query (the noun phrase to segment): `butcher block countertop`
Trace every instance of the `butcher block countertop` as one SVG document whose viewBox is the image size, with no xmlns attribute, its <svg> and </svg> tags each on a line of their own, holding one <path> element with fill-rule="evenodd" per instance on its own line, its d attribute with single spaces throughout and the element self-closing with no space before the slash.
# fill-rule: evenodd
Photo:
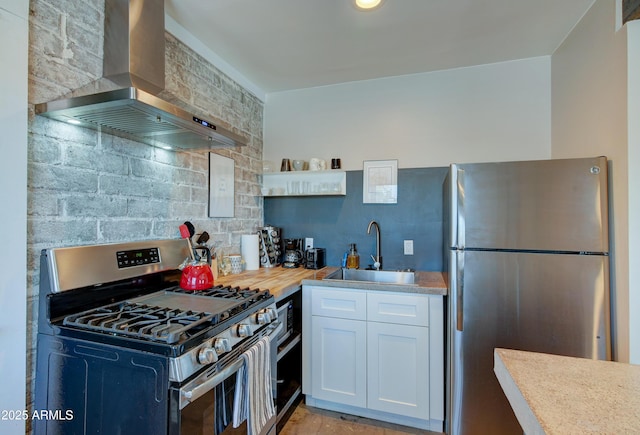
<svg viewBox="0 0 640 435">
<path fill-rule="evenodd" d="M 299 268 L 290 269 L 279 266 L 271 268 L 262 268 L 252 271 L 244 271 L 239 274 L 232 274 L 225 276 L 219 276 L 215 281 L 215 285 L 225 285 L 266 290 L 267 288 L 278 302 L 300 289 L 302 283 L 318 284 L 333 287 L 341 287 L 375 289 L 404 292 L 446 295 L 447 291 L 446 276 L 440 272 L 416 272 L 416 285 L 379 284 L 367 282 L 332 280 L 322 280 L 328 276 L 339 271 L 339 267 L 325 267 L 318 270 Z"/>
<path fill-rule="evenodd" d="M 640 365 L 536 353 L 498 348 L 494 352 L 494 371 L 526 435 L 541 434 L 640 434 Z"/>
<path fill-rule="evenodd" d="M 278 266 L 270 268 L 261 268 L 251 271 L 244 271 L 239 274 L 232 274 L 225 276 L 219 276 L 215 281 L 215 285 L 221 284 L 226 285 L 265 290 L 270 290 L 270 293 L 274 295 L 276 301 L 280 301 L 300 289 L 302 280 L 307 279 L 321 279 L 339 269 L 335 267 L 325 267 L 319 270 L 307 269 L 301 267 L 297 268 L 285 268 Z"/>
</svg>

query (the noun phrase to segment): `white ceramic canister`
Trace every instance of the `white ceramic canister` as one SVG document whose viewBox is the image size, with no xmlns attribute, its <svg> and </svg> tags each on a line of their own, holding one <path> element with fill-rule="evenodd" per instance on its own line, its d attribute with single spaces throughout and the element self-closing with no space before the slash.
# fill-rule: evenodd
<svg viewBox="0 0 640 435">
<path fill-rule="evenodd" d="M 243 266 L 242 256 L 240 255 L 229 255 L 228 258 L 230 259 L 231 265 L 231 274 L 238 274 L 242 272 Z"/>
</svg>

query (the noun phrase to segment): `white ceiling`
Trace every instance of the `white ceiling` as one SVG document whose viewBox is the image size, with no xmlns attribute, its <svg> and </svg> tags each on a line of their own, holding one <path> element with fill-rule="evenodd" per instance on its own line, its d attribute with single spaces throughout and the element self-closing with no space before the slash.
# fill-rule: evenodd
<svg viewBox="0 0 640 435">
<path fill-rule="evenodd" d="M 189 33 L 265 93 L 385 77 L 478 65 L 552 54 L 596 0 L 385 0 L 381 8 L 368 12 L 358 12 L 349 0 L 165 0 L 165 12 Z"/>
</svg>

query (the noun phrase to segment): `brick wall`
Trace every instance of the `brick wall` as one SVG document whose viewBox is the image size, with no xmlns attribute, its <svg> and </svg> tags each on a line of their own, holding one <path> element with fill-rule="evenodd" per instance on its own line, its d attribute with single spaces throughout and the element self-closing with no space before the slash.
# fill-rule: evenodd
<svg viewBox="0 0 640 435">
<path fill-rule="evenodd" d="M 51 247 L 179 237 L 178 226 L 186 220 L 193 222 L 197 230 L 210 232 L 214 247 L 225 252 L 239 252 L 240 234 L 254 232 L 263 222 L 263 202 L 259 195 L 258 174 L 261 168 L 263 107 L 262 102 L 218 70 L 171 35 L 166 33 L 166 86 L 161 96 L 179 104 L 188 104 L 221 120 L 224 126 L 249 138 L 248 146 L 214 151 L 235 161 L 235 218 L 208 218 L 208 153 L 175 153 L 33 115 L 33 104 L 63 97 L 96 83 L 102 74 L 102 50 L 104 1 L 58 0 L 32 0 L 30 4 L 29 99 L 31 110 L 29 128 L 28 207 L 29 317 L 28 336 L 30 352 L 27 357 L 28 371 L 33 375 L 37 314 L 40 249 Z M 32 379 L 28 379 L 28 404 L 32 399 Z"/>
</svg>

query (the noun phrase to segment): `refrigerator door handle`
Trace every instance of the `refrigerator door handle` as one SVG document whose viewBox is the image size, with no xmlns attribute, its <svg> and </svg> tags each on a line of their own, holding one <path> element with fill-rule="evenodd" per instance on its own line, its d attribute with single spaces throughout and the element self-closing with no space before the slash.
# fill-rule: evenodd
<svg viewBox="0 0 640 435">
<path fill-rule="evenodd" d="M 457 168 L 456 185 L 456 213 L 455 217 L 456 223 L 456 245 L 458 249 L 463 249 L 465 246 L 465 183 L 464 177 L 465 171 L 461 168 Z"/>
<path fill-rule="evenodd" d="M 456 256 L 457 258 L 457 265 L 456 306 L 456 329 L 459 331 L 463 331 L 464 318 L 463 317 L 463 306 L 464 284 L 464 251 L 458 251 Z"/>
</svg>

